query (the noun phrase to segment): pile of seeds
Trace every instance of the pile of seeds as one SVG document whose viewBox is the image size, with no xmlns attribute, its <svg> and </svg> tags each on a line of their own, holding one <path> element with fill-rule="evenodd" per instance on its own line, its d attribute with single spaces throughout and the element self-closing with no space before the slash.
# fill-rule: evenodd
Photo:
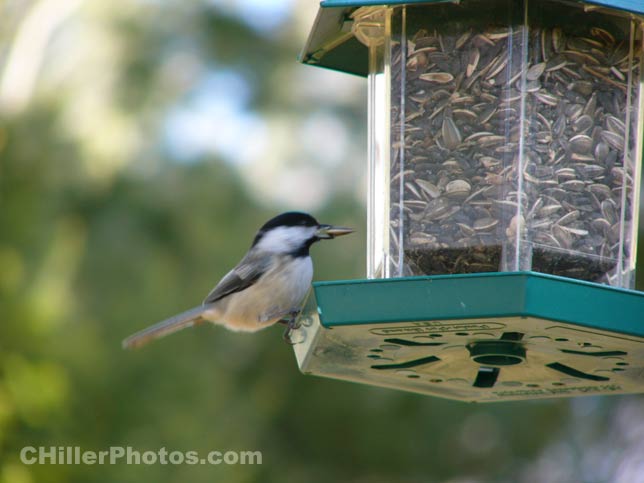
<svg viewBox="0 0 644 483">
<path fill-rule="evenodd" d="M 639 50 L 629 56 L 629 45 L 604 28 L 589 26 L 585 34 L 568 34 L 560 28 L 531 28 L 527 33 L 521 29 L 491 28 L 454 34 L 420 29 L 408 38 L 403 55 L 400 43 L 392 49 L 391 256 L 396 265 L 402 247 L 404 275 L 443 274 L 525 269 L 605 283 L 619 260 L 620 242 L 630 231 L 633 166 L 635 148 L 639 71 Z"/>
</svg>

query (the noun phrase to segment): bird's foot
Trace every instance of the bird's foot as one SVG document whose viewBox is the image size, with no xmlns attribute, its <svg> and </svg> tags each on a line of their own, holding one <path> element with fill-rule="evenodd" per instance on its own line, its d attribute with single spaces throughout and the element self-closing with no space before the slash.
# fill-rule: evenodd
<svg viewBox="0 0 644 483">
<path fill-rule="evenodd" d="M 292 339 L 292 332 L 300 328 L 300 323 L 296 320 L 300 312 L 299 310 L 294 310 L 289 313 L 289 318 L 281 321 L 280 322 L 287 326 L 283 334 L 283 339 L 286 343 L 290 345 L 294 345 L 295 343 Z"/>
</svg>

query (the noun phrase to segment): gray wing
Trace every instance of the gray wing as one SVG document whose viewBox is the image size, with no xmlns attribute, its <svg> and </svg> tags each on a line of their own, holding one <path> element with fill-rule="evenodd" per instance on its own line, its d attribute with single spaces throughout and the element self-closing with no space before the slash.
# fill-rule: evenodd
<svg viewBox="0 0 644 483">
<path fill-rule="evenodd" d="M 266 271 L 270 264 L 271 256 L 266 254 L 254 254 L 248 253 L 240 262 L 240 263 L 227 274 L 220 281 L 207 296 L 204 300 L 203 304 L 213 303 L 228 295 L 241 291 L 253 285 Z"/>
</svg>

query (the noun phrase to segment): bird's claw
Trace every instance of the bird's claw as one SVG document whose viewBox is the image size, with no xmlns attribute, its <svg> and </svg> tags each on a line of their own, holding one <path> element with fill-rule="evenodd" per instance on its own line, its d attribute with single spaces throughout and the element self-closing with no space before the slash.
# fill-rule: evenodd
<svg viewBox="0 0 644 483">
<path fill-rule="evenodd" d="M 290 312 L 290 317 L 286 320 L 282 322 L 287 326 L 283 334 L 283 339 L 287 344 L 292 345 L 296 344 L 291 337 L 293 330 L 296 330 L 300 328 L 300 324 L 297 320 L 297 315 L 298 317 L 300 310 Z"/>
</svg>

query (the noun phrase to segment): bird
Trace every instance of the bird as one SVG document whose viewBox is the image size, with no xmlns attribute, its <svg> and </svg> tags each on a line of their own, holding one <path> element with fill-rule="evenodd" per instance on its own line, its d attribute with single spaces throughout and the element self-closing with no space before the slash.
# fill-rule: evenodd
<svg viewBox="0 0 644 483">
<path fill-rule="evenodd" d="M 291 331 L 296 328 L 296 320 L 313 279 L 313 265 L 309 250 L 315 242 L 352 233 L 352 228 L 319 223 L 312 215 L 303 212 L 291 211 L 276 216 L 267 221 L 256 234 L 249 250 L 237 265 L 225 275 L 203 300 L 202 304 L 159 322 L 124 339 L 122 343 L 124 349 L 138 348 L 154 340 L 206 321 L 219 325 L 236 332 L 254 332 L 280 322 L 287 325 L 283 338 L 289 343 Z"/>
</svg>

